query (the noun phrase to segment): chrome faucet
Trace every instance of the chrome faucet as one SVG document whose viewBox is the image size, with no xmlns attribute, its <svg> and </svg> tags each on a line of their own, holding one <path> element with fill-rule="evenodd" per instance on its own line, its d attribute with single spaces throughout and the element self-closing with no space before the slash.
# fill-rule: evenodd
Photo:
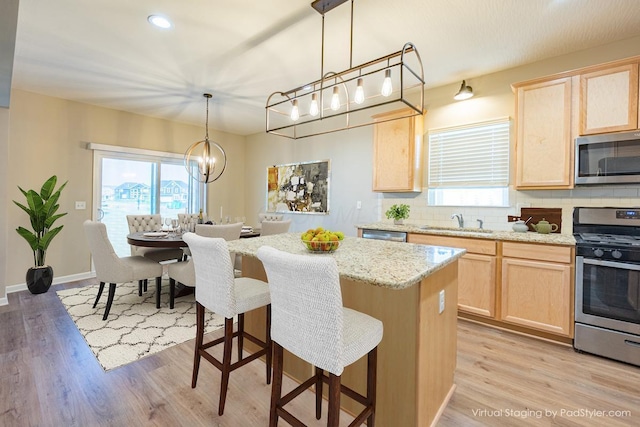
<svg viewBox="0 0 640 427">
<path fill-rule="evenodd" d="M 477 228 L 482 229 L 483 229 L 483 220 L 479 219 L 477 219 L 478 224 L 479 222 L 479 227 Z"/>
<path fill-rule="evenodd" d="M 464 228 L 464 222 L 463 215 L 459 213 L 451 215 L 451 219 L 457 218 L 459 228 Z"/>
</svg>

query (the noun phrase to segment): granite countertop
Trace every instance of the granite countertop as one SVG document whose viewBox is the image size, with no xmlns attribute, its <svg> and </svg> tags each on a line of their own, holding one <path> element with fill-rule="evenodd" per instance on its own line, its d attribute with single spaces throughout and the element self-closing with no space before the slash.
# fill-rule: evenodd
<svg viewBox="0 0 640 427">
<path fill-rule="evenodd" d="M 458 259 L 465 253 L 464 249 L 365 239 L 347 236 L 341 243 L 339 248 L 331 254 L 313 254 L 308 251 L 300 239 L 301 233 L 286 233 L 274 235 L 228 241 L 229 250 L 241 255 L 255 257 L 259 247 L 266 245 L 294 254 L 302 254 L 312 256 L 331 256 L 336 260 L 339 271 L 341 277 L 378 286 L 396 289 L 402 289 L 412 286 L 433 273 Z"/>
<path fill-rule="evenodd" d="M 574 246 L 576 242 L 573 235 L 555 233 L 545 234 L 530 232 L 521 233 L 512 231 L 501 231 L 483 230 L 471 228 L 466 228 L 462 231 L 456 228 L 436 227 L 430 228 L 424 224 L 406 223 L 403 225 L 396 225 L 392 223 L 378 222 L 355 226 L 360 229 L 368 229 L 388 231 L 395 231 L 419 234 L 425 234 L 455 237 L 473 238 L 500 241 L 508 241 L 530 243 L 537 243 L 570 246 Z"/>
</svg>

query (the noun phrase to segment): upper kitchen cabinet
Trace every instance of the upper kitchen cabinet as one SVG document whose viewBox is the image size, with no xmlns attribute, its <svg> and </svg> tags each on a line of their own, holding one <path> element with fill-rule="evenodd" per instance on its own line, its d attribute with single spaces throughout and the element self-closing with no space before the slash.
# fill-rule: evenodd
<svg viewBox="0 0 640 427">
<path fill-rule="evenodd" d="M 621 131 L 634 130 L 638 128 L 638 63 L 633 63 L 617 66 L 604 66 L 600 69 L 580 74 L 580 134 L 585 135 Z"/>
<path fill-rule="evenodd" d="M 513 85 L 516 92 L 517 127 L 516 146 L 516 189 L 562 188 L 571 188 L 573 184 L 573 150 L 571 120 L 572 82 L 571 77 L 566 77 Z"/>
<path fill-rule="evenodd" d="M 424 120 L 423 116 L 415 116 L 403 119 L 392 120 L 394 116 L 400 116 L 407 113 L 405 109 L 374 116 L 376 121 L 374 127 L 373 168 L 373 191 L 384 192 L 420 192 L 422 188 L 423 138 Z"/>
</svg>

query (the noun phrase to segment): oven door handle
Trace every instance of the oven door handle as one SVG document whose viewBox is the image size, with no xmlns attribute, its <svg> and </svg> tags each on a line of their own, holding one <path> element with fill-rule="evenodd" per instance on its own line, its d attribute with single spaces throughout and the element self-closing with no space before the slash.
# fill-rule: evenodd
<svg viewBox="0 0 640 427">
<path fill-rule="evenodd" d="M 588 264 L 593 265 L 609 267 L 625 269 L 626 270 L 631 270 L 640 271 L 640 265 L 627 263 L 618 262 L 602 260 L 581 257 L 584 264 Z"/>
</svg>

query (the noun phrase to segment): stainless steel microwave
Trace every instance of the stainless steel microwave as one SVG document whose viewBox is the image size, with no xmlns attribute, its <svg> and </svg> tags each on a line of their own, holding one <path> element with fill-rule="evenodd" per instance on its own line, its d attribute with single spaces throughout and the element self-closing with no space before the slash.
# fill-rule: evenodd
<svg viewBox="0 0 640 427">
<path fill-rule="evenodd" d="M 575 173 L 575 184 L 619 184 L 640 183 L 640 131 L 603 134 L 580 137 L 576 138 Z"/>
</svg>

